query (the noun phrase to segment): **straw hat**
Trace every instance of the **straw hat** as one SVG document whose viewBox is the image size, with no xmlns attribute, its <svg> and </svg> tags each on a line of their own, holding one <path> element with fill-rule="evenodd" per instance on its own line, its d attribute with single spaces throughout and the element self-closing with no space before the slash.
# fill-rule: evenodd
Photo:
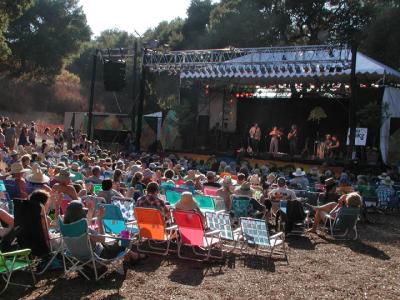
<svg viewBox="0 0 400 300">
<path fill-rule="evenodd" d="M 56 178 L 58 181 L 71 178 L 73 178 L 76 176 L 73 174 L 71 174 L 68 168 L 64 168 L 62 169 L 61 169 L 56 177 Z"/>
<path fill-rule="evenodd" d="M 297 168 L 295 172 L 291 173 L 294 175 L 292 176 L 298 177 L 305 176 L 306 173 L 300 168 Z"/>
<path fill-rule="evenodd" d="M 32 166 L 32 173 L 25 179 L 29 182 L 34 183 L 40 183 L 40 184 L 44 183 L 48 183 L 50 180 L 50 178 L 44 174 L 43 173 L 40 167 L 36 164 Z"/>
<path fill-rule="evenodd" d="M 267 183 L 271 185 L 277 178 L 278 176 L 273 173 L 270 173 L 267 177 Z"/>
<path fill-rule="evenodd" d="M 234 194 L 241 195 L 252 196 L 253 192 L 250 182 L 246 181 L 240 185 L 240 187 L 235 188 Z"/>
<path fill-rule="evenodd" d="M 10 175 L 11 174 L 17 174 L 24 173 L 30 170 L 27 169 L 24 169 L 22 163 L 20 162 L 16 162 L 11 165 Z"/>
<path fill-rule="evenodd" d="M 259 175 L 255 174 L 254 173 L 251 177 L 250 175 L 249 181 L 251 185 L 260 185 L 260 180 Z"/>
<path fill-rule="evenodd" d="M 201 174 L 196 173 L 196 171 L 194 170 L 189 170 L 188 169 L 187 174 L 184 178 L 185 182 L 187 180 L 195 180 L 201 177 Z"/>
<path fill-rule="evenodd" d="M 80 167 L 78 163 L 77 162 L 73 162 L 70 166 L 71 170 L 76 172 L 79 171 Z"/>
<path fill-rule="evenodd" d="M 382 181 L 381 179 L 381 183 L 384 185 L 390 186 L 394 184 L 394 180 L 393 182 L 389 176 L 386 176 Z"/>
<path fill-rule="evenodd" d="M 143 173 L 143 177 L 146 178 L 151 178 L 154 174 L 154 172 L 152 171 L 148 168 L 144 170 Z"/>
<path fill-rule="evenodd" d="M 181 195 L 181 199 L 176 203 L 175 208 L 179 210 L 183 210 L 187 211 L 194 210 L 198 208 L 198 206 L 196 202 L 193 198 L 193 196 L 191 192 L 183 192 Z"/>
</svg>

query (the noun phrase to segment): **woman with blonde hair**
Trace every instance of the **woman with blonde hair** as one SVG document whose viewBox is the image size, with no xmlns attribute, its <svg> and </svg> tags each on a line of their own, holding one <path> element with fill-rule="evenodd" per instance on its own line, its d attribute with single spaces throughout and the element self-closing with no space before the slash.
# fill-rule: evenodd
<svg viewBox="0 0 400 300">
<path fill-rule="evenodd" d="M 353 192 L 346 195 L 340 196 L 338 203 L 332 202 L 326 204 L 322 206 L 317 207 L 309 205 L 308 206 L 312 208 L 315 212 L 313 227 L 308 231 L 313 233 L 317 233 L 317 228 L 321 220 L 324 220 L 328 215 L 334 218 L 336 218 L 338 211 L 343 207 L 360 208 L 362 204 L 362 200 L 360 194 Z"/>
</svg>

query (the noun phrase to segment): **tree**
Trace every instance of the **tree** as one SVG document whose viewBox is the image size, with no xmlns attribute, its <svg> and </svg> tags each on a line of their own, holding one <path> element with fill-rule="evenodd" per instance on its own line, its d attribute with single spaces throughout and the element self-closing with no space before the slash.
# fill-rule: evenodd
<svg viewBox="0 0 400 300">
<path fill-rule="evenodd" d="M 52 81 L 56 75 L 60 73 L 64 65 L 71 56 L 79 51 L 83 42 L 90 41 L 91 31 L 86 21 L 86 17 L 81 7 L 78 6 L 78 0 L 34 0 L 32 6 L 21 16 L 10 23 L 7 33 L 5 34 L 9 48 L 11 49 L 12 53 L 7 62 L 8 67 L 17 76 L 27 73 L 36 78 L 42 78 Z"/>
<path fill-rule="evenodd" d="M 11 51 L 6 42 L 6 38 L 5 38 L 4 34 L 8 29 L 9 23 L 20 16 L 23 11 L 31 4 L 31 0 L 2 0 L 0 3 L 0 63 L 6 59 L 11 53 Z"/>
<path fill-rule="evenodd" d="M 182 29 L 183 40 L 182 45 L 184 49 L 202 49 L 207 43 L 207 27 L 209 23 L 210 18 L 210 14 L 216 5 L 215 5 L 209 0 L 192 0 L 187 12 L 188 17 L 184 22 Z"/>
<path fill-rule="evenodd" d="M 143 42 L 147 42 L 153 40 L 157 40 L 160 49 L 167 48 L 173 50 L 181 49 L 182 47 L 183 36 L 182 33 L 183 20 L 181 18 L 177 18 L 169 22 L 165 21 L 160 22 L 154 29 L 150 29 L 146 31 L 143 35 Z"/>
</svg>

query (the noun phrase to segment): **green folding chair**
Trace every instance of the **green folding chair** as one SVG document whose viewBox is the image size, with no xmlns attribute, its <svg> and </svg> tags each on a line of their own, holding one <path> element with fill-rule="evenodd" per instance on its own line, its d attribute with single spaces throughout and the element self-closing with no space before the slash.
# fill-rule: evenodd
<svg viewBox="0 0 400 300">
<path fill-rule="evenodd" d="M 197 203 L 199 207 L 202 212 L 214 212 L 215 210 L 215 205 L 212 197 L 210 196 L 204 195 L 200 195 L 196 194 L 198 195 L 194 195 L 194 199 Z"/>
<path fill-rule="evenodd" d="M 24 249 L 11 252 L 3 253 L 0 250 L 0 273 L 2 277 L 6 283 L 4 288 L 0 292 L 0 296 L 7 288 L 9 284 L 14 285 L 26 287 L 34 287 L 36 282 L 35 276 L 33 270 L 33 264 L 31 260 L 30 262 L 29 256 L 32 250 L 28 249 Z M 19 284 L 11 282 L 11 277 L 14 271 L 23 270 L 27 270 L 25 269 L 29 269 L 32 275 L 33 281 L 33 285 L 27 285 Z"/>
</svg>

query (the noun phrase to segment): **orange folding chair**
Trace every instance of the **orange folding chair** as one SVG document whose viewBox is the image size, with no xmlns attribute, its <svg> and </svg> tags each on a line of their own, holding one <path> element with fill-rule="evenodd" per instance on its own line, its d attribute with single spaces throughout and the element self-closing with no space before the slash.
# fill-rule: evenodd
<svg viewBox="0 0 400 300">
<path fill-rule="evenodd" d="M 139 252 L 150 253 L 164 255 L 168 254 L 170 250 L 170 245 L 172 241 L 176 238 L 177 234 L 177 226 L 166 227 L 166 225 L 161 213 L 158 209 L 136 207 L 134 210 L 139 231 L 139 242 L 137 248 Z M 152 241 L 157 244 L 166 243 L 166 248 L 159 247 L 152 245 Z M 150 250 L 141 247 L 146 241 Z"/>
</svg>

